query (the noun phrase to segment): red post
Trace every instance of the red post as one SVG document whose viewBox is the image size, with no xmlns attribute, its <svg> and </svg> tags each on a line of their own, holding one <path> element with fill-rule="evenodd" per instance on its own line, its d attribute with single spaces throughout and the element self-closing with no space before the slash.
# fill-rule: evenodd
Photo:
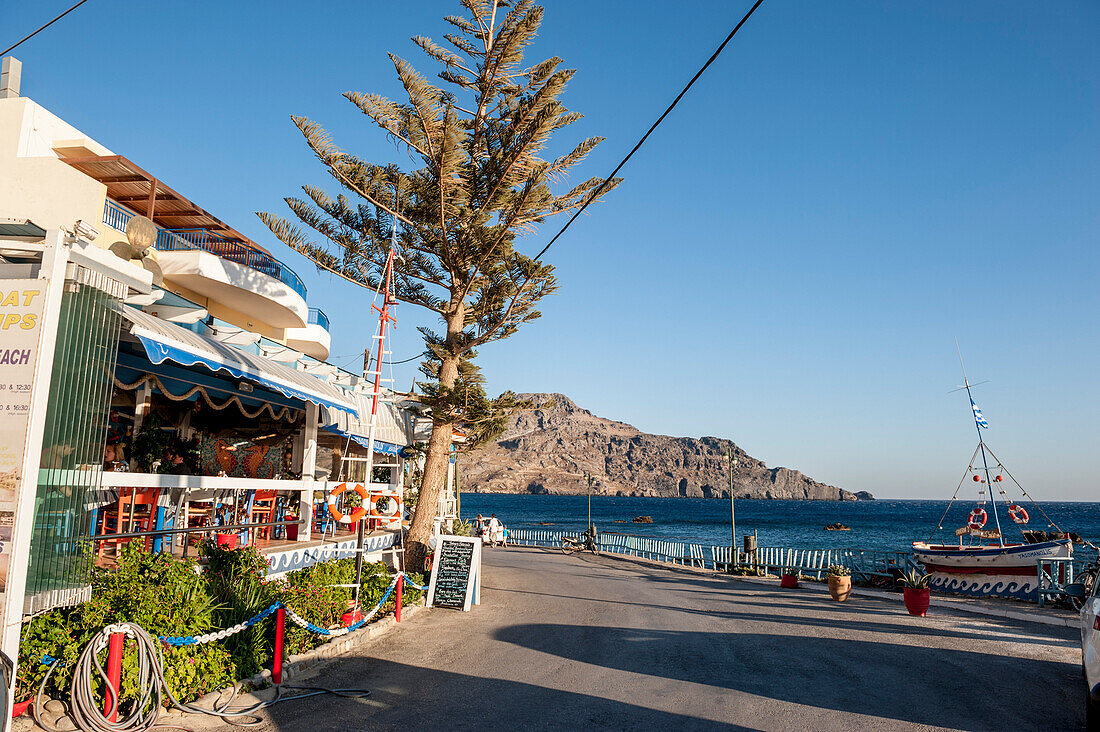
<svg viewBox="0 0 1100 732">
<path fill-rule="evenodd" d="M 272 677 L 274 684 L 280 684 L 282 680 L 282 668 L 284 644 L 285 609 L 281 607 L 276 610 L 276 621 Z"/>
<path fill-rule="evenodd" d="M 104 714 L 110 722 L 117 722 L 118 714 L 121 674 L 124 646 L 125 633 L 112 633 L 109 643 L 109 652 L 107 666 L 107 672 L 110 690 L 105 691 Z"/>
<path fill-rule="evenodd" d="M 395 619 L 397 623 L 400 623 L 402 618 L 402 603 L 403 581 L 403 574 L 399 574 L 396 585 L 395 594 Z"/>
</svg>

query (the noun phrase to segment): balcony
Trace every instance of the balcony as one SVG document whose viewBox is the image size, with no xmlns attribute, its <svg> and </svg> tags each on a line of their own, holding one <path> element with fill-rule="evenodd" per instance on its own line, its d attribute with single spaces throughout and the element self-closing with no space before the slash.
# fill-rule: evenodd
<svg viewBox="0 0 1100 732">
<path fill-rule="evenodd" d="M 328 358 L 331 341 L 329 320 L 327 315 L 321 310 L 317 308 L 309 308 L 308 322 L 305 328 L 286 329 L 286 342 L 288 346 L 316 359 L 322 361 Z"/>
<path fill-rule="evenodd" d="M 307 298 L 307 288 L 294 271 L 267 253 L 204 229 L 167 230 L 158 228 L 158 236 L 155 246 L 158 251 L 203 250 L 228 260 L 256 270 L 281 281 L 303 297 Z M 134 214 L 107 198 L 102 222 L 119 231 L 125 232 L 127 223 Z"/>
<path fill-rule="evenodd" d="M 305 300 L 307 291 L 303 282 L 290 268 L 263 250 L 206 229 L 187 229 L 171 230 L 159 227 L 155 246 L 165 279 L 180 285 L 223 306 L 276 328 L 287 329 L 304 329 L 308 324 L 309 313 Z M 108 198 L 105 203 L 103 222 L 121 232 L 134 214 Z"/>
<path fill-rule="evenodd" d="M 328 317 L 323 311 L 318 308 L 309 308 L 308 323 L 311 324 L 319 325 L 327 331 L 330 331 L 330 322 Z"/>
</svg>

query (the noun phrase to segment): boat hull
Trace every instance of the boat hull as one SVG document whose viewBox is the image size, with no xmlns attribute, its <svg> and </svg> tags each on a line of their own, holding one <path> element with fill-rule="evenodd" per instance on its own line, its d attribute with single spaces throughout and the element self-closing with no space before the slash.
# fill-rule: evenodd
<svg viewBox="0 0 1100 732">
<path fill-rule="evenodd" d="M 1034 601 L 1038 587 L 1037 562 L 1043 559 L 1068 558 L 1072 557 L 1072 543 L 1067 539 L 1032 544 L 962 547 L 946 545 L 930 545 L 925 542 L 913 542 L 914 558 L 923 564 L 930 576 L 930 586 L 940 591 L 972 596 L 1008 597 Z"/>
</svg>

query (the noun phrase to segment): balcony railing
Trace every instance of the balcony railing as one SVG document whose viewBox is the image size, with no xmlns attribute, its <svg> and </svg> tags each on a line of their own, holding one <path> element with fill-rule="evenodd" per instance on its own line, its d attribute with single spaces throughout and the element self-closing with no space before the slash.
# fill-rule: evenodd
<svg viewBox="0 0 1100 732">
<path fill-rule="evenodd" d="M 126 226 L 133 214 L 111 200 L 106 199 L 102 222 L 121 232 L 125 232 Z"/>
<path fill-rule="evenodd" d="M 250 268 L 282 281 L 305 299 L 308 290 L 296 273 L 277 259 L 264 252 L 204 229 L 174 230 L 159 229 L 155 247 L 160 251 L 203 250 L 222 258 Z M 105 203 L 103 222 L 120 231 L 125 231 L 126 224 L 134 214 L 109 199 Z"/>
<path fill-rule="evenodd" d="M 328 316 L 323 311 L 318 308 L 310 308 L 308 312 L 308 323 L 319 325 L 327 331 L 331 330 Z"/>
</svg>

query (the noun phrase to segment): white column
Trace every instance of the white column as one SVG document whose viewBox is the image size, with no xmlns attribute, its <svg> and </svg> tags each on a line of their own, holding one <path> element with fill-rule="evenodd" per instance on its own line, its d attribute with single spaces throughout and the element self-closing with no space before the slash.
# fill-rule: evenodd
<svg viewBox="0 0 1100 732">
<path fill-rule="evenodd" d="M 319 407 L 312 403 L 307 403 L 305 411 L 305 422 L 302 437 L 301 471 L 303 488 L 301 492 L 300 505 L 300 518 L 305 521 L 305 525 L 299 528 L 298 541 L 307 542 L 311 540 L 312 527 L 313 523 L 312 508 L 313 494 L 316 484 L 314 477 L 316 470 L 317 444 L 317 437 L 319 421 Z"/>
<path fill-rule="evenodd" d="M 59 325 L 63 289 L 69 249 L 60 230 L 47 232 L 39 277 L 45 291 L 32 392 L 20 480 L 17 490 L 6 587 L 3 597 L 3 627 L 0 636 L 0 648 L 13 662 L 17 661 L 29 562 L 29 551 L 35 516 L 35 505 L 48 399 L 52 375 L 52 368 Z M 4 718 L 10 720 L 11 709 L 10 704 L 15 692 L 15 674 L 13 674 L 7 695 L 9 704 L 3 712 Z"/>
<path fill-rule="evenodd" d="M 149 381 L 147 380 L 141 384 L 136 393 L 135 419 L 133 428 L 135 437 L 141 430 L 145 416 L 148 414 L 151 408 L 152 388 Z"/>
</svg>

